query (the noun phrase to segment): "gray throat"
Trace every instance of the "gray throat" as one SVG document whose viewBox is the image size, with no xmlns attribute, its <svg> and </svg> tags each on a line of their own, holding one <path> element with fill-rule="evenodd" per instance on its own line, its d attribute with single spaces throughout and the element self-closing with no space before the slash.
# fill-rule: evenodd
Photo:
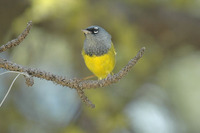
<svg viewBox="0 0 200 133">
<path fill-rule="evenodd" d="M 88 36 L 88 38 L 87 36 L 84 42 L 84 50 L 87 55 L 91 56 L 95 55 L 96 56 L 100 56 L 105 54 L 108 53 L 108 52 L 111 47 L 111 37 L 109 36 L 110 37 L 96 39 L 92 37 Z"/>
</svg>

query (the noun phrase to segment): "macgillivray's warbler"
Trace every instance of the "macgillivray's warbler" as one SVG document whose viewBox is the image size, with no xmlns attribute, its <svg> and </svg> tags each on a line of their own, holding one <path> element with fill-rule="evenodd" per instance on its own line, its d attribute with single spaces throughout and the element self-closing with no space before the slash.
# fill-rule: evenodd
<svg viewBox="0 0 200 133">
<path fill-rule="evenodd" d="M 81 31 L 83 31 L 85 35 L 84 47 L 83 45 L 82 55 L 84 59 L 86 65 L 91 72 L 98 77 L 99 81 L 100 80 L 107 77 L 109 73 L 110 74 L 111 74 L 115 66 L 115 57 L 116 53 L 112 42 L 111 40 L 111 36 L 106 30 L 99 26 L 91 26 L 87 28 Z"/>
</svg>

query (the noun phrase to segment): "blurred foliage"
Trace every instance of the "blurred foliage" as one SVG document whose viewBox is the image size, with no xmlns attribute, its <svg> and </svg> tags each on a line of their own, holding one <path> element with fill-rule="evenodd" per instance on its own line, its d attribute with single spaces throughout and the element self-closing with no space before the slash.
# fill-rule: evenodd
<svg viewBox="0 0 200 133">
<path fill-rule="evenodd" d="M 52 83 L 36 79 L 33 87 L 26 87 L 23 77 L 18 79 L 0 111 L 0 132 L 7 133 L 13 132 L 18 133 L 42 133 L 46 132 L 55 133 L 105 133 L 109 132 L 114 133 L 155 133 L 155 129 L 161 133 L 187 133 L 200 132 L 200 108 L 198 104 L 200 94 L 199 81 L 200 71 L 199 67 L 200 31 L 200 0 L 194 0 L 109 0 L 39 0 L 0 0 L 0 40 L 2 44 L 14 38 L 23 31 L 28 21 L 33 20 L 33 26 L 30 33 L 23 43 L 16 47 L 0 55 L 19 64 L 38 68 L 71 78 L 77 77 L 82 78 L 91 74 L 84 64 L 81 54 L 81 50 L 83 45 L 84 36 L 81 30 L 91 25 L 99 25 L 106 29 L 111 35 L 117 52 L 117 62 L 114 72 L 118 72 L 137 52 L 141 47 L 145 46 L 146 50 L 145 55 L 127 76 L 119 82 L 109 87 L 86 91 L 87 95 L 96 106 L 93 110 L 87 107 L 81 102 L 75 91 L 65 87 L 56 86 Z M 4 96 L 9 85 L 14 77 L 14 74 L 9 74 L 0 77 L 0 100 Z"/>
</svg>

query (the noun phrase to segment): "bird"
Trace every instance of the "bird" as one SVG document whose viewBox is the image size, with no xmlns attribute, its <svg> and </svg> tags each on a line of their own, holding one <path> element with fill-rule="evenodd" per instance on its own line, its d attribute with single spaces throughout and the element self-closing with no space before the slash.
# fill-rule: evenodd
<svg viewBox="0 0 200 133">
<path fill-rule="evenodd" d="M 82 55 L 83 57 L 86 65 L 89 70 L 100 80 L 105 78 L 110 74 L 112 74 L 112 72 L 115 66 L 116 60 L 115 58 L 116 54 L 114 46 L 111 39 L 111 36 L 106 30 L 99 26 L 90 26 L 83 30 L 82 30 L 85 36 L 84 45 L 83 44 Z"/>
</svg>

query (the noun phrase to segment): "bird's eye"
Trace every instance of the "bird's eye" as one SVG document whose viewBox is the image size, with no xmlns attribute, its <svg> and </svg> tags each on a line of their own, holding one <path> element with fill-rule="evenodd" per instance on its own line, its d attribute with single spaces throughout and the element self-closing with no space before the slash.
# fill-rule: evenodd
<svg viewBox="0 0 200 133">
<path fill-rule="evenodd" d="M 99 29 L 98 27 L 94 27 L 93 29 L 93 33 L 96 34 L 98 33 Z"/>
<path fill-rule="evenodd" d="M 90 27 L 92 28 L 88 27 L 90 28 L 85 29 L 91 32 L 93 34 L 97 34 L 99 32 L 99 28 L 97 27 Z"/>
<path fill-rule="evenodd" d="M 94 34 L 97 34 L 98 32 L 98 30 L 94 30 Z"/>
</svg>

